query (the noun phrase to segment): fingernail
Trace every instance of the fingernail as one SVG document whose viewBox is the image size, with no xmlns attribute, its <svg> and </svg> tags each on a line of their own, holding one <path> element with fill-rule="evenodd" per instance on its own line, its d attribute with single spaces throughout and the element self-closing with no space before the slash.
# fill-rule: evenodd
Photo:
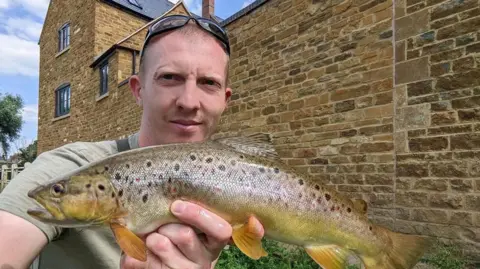
<svg viewBox="0 0 480 269">
<path fill-rule="evenodd" d="M 178 202 L 174 202 L 172 210 L 175 213 L 180 214 L 184 211 L 186 206 L 185 203 L 184 203 L 180 201 L 176 201 Z"/>
</svg>

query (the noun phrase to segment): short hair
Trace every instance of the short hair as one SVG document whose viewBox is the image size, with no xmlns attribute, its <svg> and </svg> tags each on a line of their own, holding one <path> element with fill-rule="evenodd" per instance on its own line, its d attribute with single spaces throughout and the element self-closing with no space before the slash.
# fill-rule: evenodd
<svg viewBox="0 0 480 269">
<path fill-rule="evenodd" d="M 193 41 L 198 40 L 199 42 L 203 41 L 207 39 L 213 39 L 218 42 L 220 42 L 211 34 L 202 29 L 195 23 L 188 22 L 188 24 L 180 28 L 173 30 L 189 38 Z M 144 48 L 143 59 L 140 59 L 140 63 L 139 74 L 141 78 L 144 71 L 144 63 L 146 59 L 150 45 L 156 37 L 153 37 L 149 42 Z M 225 74 L 225 87 L 227 87 L 229 82 L 229 70 L 230 56 L 225 52 L 227 59 Z"/>
</svg>

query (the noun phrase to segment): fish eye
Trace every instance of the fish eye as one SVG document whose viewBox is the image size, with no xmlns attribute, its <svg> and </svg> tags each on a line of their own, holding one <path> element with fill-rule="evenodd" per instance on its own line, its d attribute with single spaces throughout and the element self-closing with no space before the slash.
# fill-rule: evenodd
<svg viewBox="0 0 480 269">
<path fill-rule="evenodd" d="M 52 193 L 55 195 L 59 195 L 63 193 L 64 193 L 64 186 L 61 184 L 54 184 L 52 187 Z"/>
</svg>

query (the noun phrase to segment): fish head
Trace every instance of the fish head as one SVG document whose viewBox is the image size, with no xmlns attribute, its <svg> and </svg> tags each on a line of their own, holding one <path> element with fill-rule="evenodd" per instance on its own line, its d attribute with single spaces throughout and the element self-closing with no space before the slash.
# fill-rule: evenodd
<svg viewBox="0 0 480 269">
<path fill-rule="evenodd" d="M 28 196 L 38 202 L 43 208 L 27 210 L 27 213 L 33 217 L 41 221 L 59 226 L 68 227 L 81 227 L 101 224 L 118 217 L 120 209 L 118 197 L 114 187 L 106 174 L 100 173 L 90 173 L 87 172 L 78 174 L 49 183 L 37 187 L 28 192 Z"/>
</svg>

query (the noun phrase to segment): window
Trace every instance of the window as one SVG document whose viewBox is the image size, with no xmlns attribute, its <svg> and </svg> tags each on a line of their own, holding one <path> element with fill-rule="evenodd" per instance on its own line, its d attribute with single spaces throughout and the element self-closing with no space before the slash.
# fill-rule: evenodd
<svg viewBox="0 0 480 269">
<path fill-rule="evenodd" d="M 108 62 L 104 63 L 106 64 L 101 65 L 99 71 L 100 69 L 100 97 L 108 92 Z"/>
<path fill-rule="evenodd" d="M 62 51 L 68 47 L 69 47 L 70 41 L 70 27 L 69 23 L 67 23 L 60 28 L 58 36 L 59 40 L 58 41 L 59 48 L 57 49 L 60 51 Z"/>
<path fill-rule="evenodd" d="M 142 9 L 142 7 L 138 2 L 137 0 L 128 0 L 128 1 L 130 4 L 135 6 L 141 9 Z"/>
<path fill-rule="evenodd" d="M 68 114 L 70 111 L 70 85 L 68 84 L 64 84 L 57 89 L 55 94 L 56 98 L 55 107 L 55 117 L 59 117 Z"/>
</svg>

